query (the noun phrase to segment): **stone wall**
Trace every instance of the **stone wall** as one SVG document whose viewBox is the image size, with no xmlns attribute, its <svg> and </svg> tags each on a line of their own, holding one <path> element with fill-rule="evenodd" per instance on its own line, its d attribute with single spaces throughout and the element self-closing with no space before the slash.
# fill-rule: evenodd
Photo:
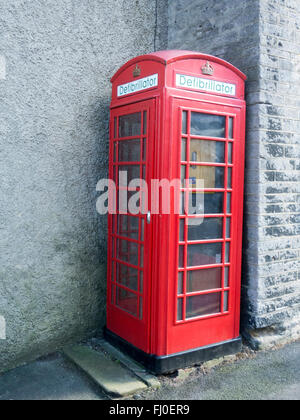
<svg viewBox="0 0 300 420">
<path fill-rule="evenodd" d="M 246 326 L 250 329 L 248 336 L 255 347 L 266 347 L 299 337 L 300 333 L 300 170 L 300 59 L 300 3 L 296 0 L 261 0 L 259 28 L 260 42 L 260 61 L 259 118 L 251 122 L 252 128 L 256 129 L 255 140 L 255 148 L 249 153 L 253 153 L 260 165 L 256 169 L 248 170 L 248 181 L 251 180 L 252 188 L 249 192 L 252 203 L 248 206 L 246 215 L 248 247 L 245 257 L 246 267 L 245 300 L 247 311 L 245 315 Z"/>
<path fill-rule="evenodd" d="M 110 93 L 110 78 L 123 63 L 137 55 L 165 48 L 167 29 L 165 19 L 167 11 L 165 2 L 159 3 L 154 0 L 63 0 L 6 0 L 0 4 L 0 183 L 1 187 L 0 218 L 0 371 L 54 350 L 68 342 L 86 337 L 102 327 L 105 320 L 106 219 L 96 214 L 96 182 L 108 174 L 108 128 Z M 6 325 L 6 341 L 4 327 L 4 318 Z"/>
<path fill-rule="evenodd" d="M 300 55 L 300 3 L 295 0 L 215 0 L 208 2 L 204 0 L 195 0 L 187 2 L 183 0 L 169 0 L 169 48 L 196 50 L 218 56 L 234 64 L 248 75 L 246 100 L 248 106 L 247 117 L 244 244 L 243 249 L 242 327 L 244 334 L 255 347 L 265 347 L 300 336 L 300 285 L 299 281 L 300 209 L 299 199 L 300 185 L 299 135 Z"/>
</svg>

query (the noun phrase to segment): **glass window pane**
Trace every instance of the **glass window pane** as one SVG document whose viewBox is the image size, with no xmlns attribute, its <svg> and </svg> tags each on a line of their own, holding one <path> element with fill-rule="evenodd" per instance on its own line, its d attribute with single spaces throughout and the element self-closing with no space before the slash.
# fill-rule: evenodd
<svg viewBox="0 0 300 420">
<path fill-rule="evenodd" d="M 129 263 L 133 265 L 138 266 L 138 244 L 133 242 L 125 241 L 127 240 L 118 239 L 117 244 L 117 258 L 122 261 Z"/>
<path fill-rule="evenodd" d="M 182 161 L 186 161 L 187 159 L 187 154 L 186 150 L 187 142 L 185 138 L 182 139 L 181 148 L 181 159 Z"/>
<path fill-rule="evenodd" d="M 225 168 L 223 167 L 196 166 L 191 165 L 190 168 L 190 176 L 189 183 L 190 188 L 201 188 L 203 187 L 207 189 L 218 188 L 224 188 L 225 172 Z M 204 184 L 197 186 L 196 183 L 197 180 L 204 180 Z"/>
<path fill-rule="evenodd" d="M 191 215 L 203 215 L 204 213 L 204 192 L 192 192 L 194 193 L 189 193 L 188 214 Z"/>
<path fill-rule="evenodd" d="M 140 240 L 143 241 L 144 241 L 144 220 L 145 219 L 141 218 L 141 235 Z"/>
<path fill-rule="evenodd" d="M 126 215 L 118 215 L 118 226 L 117 233 L 118 235 L 138 240 L 139 238 L 139 218 Z"/>
<path fill-rule="evenodd" d="M 190 166 L 189 170 L 190 174 L 187 187 L 191 189 L 195 189 L 198 188 L 204 189 L 204 180 L 201 178 L 197 178 L 198 174 L 197 169 L 196 171 L 197 166 Z"/>
<path fill-rule="evenodd" d="M 233 139 L 233 119 L 231 116 L 229 119 L 229 138 L 232 139 Z"/>
<path fill-rule="evenodd" d="M 232 155 L 233 147 L 233 143 L 228 143 L 228 163 L 231 164 L 232 164 Z"/>
<path fill-rule="evenodd" d="M 144 246 L 142 245 L 140 245 L 140 268 L 143 268 L 144 266 Z"/>
<path fill-rule="evenodd" d="M 138 189 L 137 191 L 127 191 L 128 209 L 128 213 L 132 215 L 137 215 L 141 213 L 141 203 L 142 191 L 141 193 Z"/>
<path fill-rule="evenodd" d="M 143 291 L 143 271 L 140 271 L 140 293 L 144 292 Z"/>
<path fill-rule="evenodd" d="M 209 293 L 211 294 L 188 297 L 187 300 L 186 317 L 191 318 L 218 313 L 222 312 L 221 311 L 221 293 Z"/>
<path fill-rule="evenodd" d="M 182 114 L 182 134 L 187 134 L 187 111 L 183 111 Z"/>
<path fill-rule="evenodd" d="M 184 246 L 179 246 L 179 268 L 184 268 Z"/>
<path fill-rule="evenodd" d="M 226 220 L 226 237 L 227 239 L 231 238 L 231 220 L 232 219 L 228 218 Z"/>
<path fill-rule="evenodd" d="M 193 162 L 221 163 L 225 163 L 225 142 L 221 141 L 211 141 L 191 139 L 190 144 L 190 160 Z"/>
<path fill-rule="evenodd" d="M 120 308 L 131 314 L 135 316 L 137 316 L 138 308 L 138 296 L 124 289 L 117 287 L 116 300 L 116 305 Z"/>
<path fill-rule="evenodd" d="M 128 140 L 119 141 L 119 161 L 122 162 L 139 162 L 140 160 L 140 141 L 139 139 L 135 139 L 126 141 Z"/>
<path fill-rule="evenodd" d="M 190 160 L 192 162 L 198 162 L 199 155 L 200 154 L 195 151 L 191 151 L 191 155 Z"/>
<path fill-rule="evenodd" d="M 189 215 L 202 214 L 223 214 L 224 201 L 223 203 L 224 198 L 224 194 L 215 192 L 194 192 L 189 194 Z"/>
<path fill-rule="evenodd" d="M 118 170 L 116 165 L 113 169 L 113 180 L 115 181 L 116 185 L 117 185 L 119 181 L 118 178 Z"/>
<path fill-rule="evenodd" d="M 224 203 L 224 194 L 222 193 L 210 192 L 206 192 L 204 195 L 204 213 L 207 214 L 221 214 L 223 213 Z"/>
<path fill-rule="evenodd" d="M 112 215 L 112 233 L 116 233 L 116 217 L 117 217 L 116 215 Z"/>
<path fill-rule="evenodd" d="M 195 219 L 189 219 L 188 234 L 188 240 L 191 241 L 203 240 L 216 239 L 221 239 L 223 236 L 223 218 L 197 218 Z"/>
<path fill-rule="evenodd" d="M 192 112 L 191 115 L 191 134 L 206 137 L 225 138 L 226 117 L 222 116 Z"/>
<path fill-rule="evenodd" d="M 146 135 L 147 131 L 147 111 L 144 111 L 143 114 L 143 134 Z"/>
<path fill-rule="evenodd" d="M 222 268 L 214 268 L 210 269 L 191 271 L 187 271 L 187 292 L 189 293 L 201 291 L 214 289 L 218 289 L 222 287 Z"/>
<path fill-rule="evenodd" d="M 113 157 L 114 162 L 118 161 L 117 160 L 117 146 L 118 142 L 114 142 L 114 146 Z"/>
<path fill-rule="evenodd" d="M 229 263 L 230 261 L 230 244 L 228 241 L 225 246 L 225 263 Z"/>
<path fill-rule="evenodd" d="M 231 193 L 227 193 L 227 213 L 229 213 L 230 215 L 231 211 Z"/>
<path fill-rule="evenodd" d="M 216 166 L 215 173 L 215 177 L 216 175 L 215 182 L 215 188 L 224 188 L 225 186 L 225 168 L 217 167 Z"/>
<path fill-rule="evenodd" d="M 188 267 L 207 265 L 211 265 L 218 264 L 222 263 L 222 243 L 213 243 L 209 244 L 202 244 L 188 245 Z"/>
<path fill-rule="evenodd" d="M 185 198 L 186 194 L 185 192 L 181 192 L 180 195 L 180 214 L 185 214 L 186 207 L 185 206 Z"/>
<path fill-rule="evenodd" d="M 224 294 L 224 298 L 223 311 L 226 312 L 229 310 L 229 292 L 225 292 Z"/>
<path fill-rule="evenodd" d="M 183 299 L 178 299 L 177 308 L 177 320 L 179 321 L 183 320 Z"/>
<path fill-rule="evenodd" d="M 147 143 L 145 137 L 143 140 L 143 153 L 142 160 L 145 161 L 146 159 L 146 155 L 147 151 L 146 153 L 147 147 Z"/>
<path fill-rule="evenodd" d="M 140 179 L 140 166 L 138 165 L 122 165 L 120 166 L 119 167 L 119 185 L 122 186 L 126 186 L 134 179 Z"/>
<path fill-rule="evenodd" d="M 229 267 L 225 267 L 224 272 L 224 286 L 225 288 L 229 287 Z"/>
<path fill-rule="evenodd" d="M 117 136 L 117 117 L 115 117 L 114 120 L 114 138 L 118 137 Z"/>
<path fill-rule="evenodd" d="M 185 219 L 180 219 L 179 225 L 180 223 L 179 241 L 182 242 L 185 240 L 184 234 L 185 230 L 184 232 L 185 224 Z"/>
<path fill-rule="evenodd" d="M 138 289 L 138 270 L 124 265 L 122 264 L 117 263 L 117 276 L 116 280 L 118 284 L 123 285 L 132 290 L 137 291 Z"/>
<path fill-rule="evenodd" d="M 183 292 L 183 282 L 184 274 L 183 272 L 179 272 L 178 275 L 178 295 L 181 295 Z"/>
<path fill-rule="evenodd" d="M 214 179 L 205 179 L 204 182 L 204 187 L 207 188 L 224 188 L 225 182 L 225 168 L 219 167 L 215 167 L 217 168 L 212 168 L 211 175 L 213 174 L 213 169 L 215 173 L 214 183 L 213 180 Z"/>
<path fill-rule="evenodd" d="M 232 187 L 232 168 L 228 168 L 228 183 L 227 188 L 231 189 Z"/>
<path fill-rule="evenodd" d="M 186 167 L 187 166 L 183 165 L 181 167 L 181 184 L 184 189 L 186 186 Z"/>
<path fill-rule="evenodd" d="M 113 259 L 115 256 L 115 246 L 114 237 L 112 237 L 111 247 L 111 251 L 112 257 Z"/>
<path fill-rule="evenodd" d="M 133 113 L 135 114 L 131 114 L 119 117 L 119 137 L 124 137 L 139 136 L 141 133 L 141 113 Z"/>
</svg>

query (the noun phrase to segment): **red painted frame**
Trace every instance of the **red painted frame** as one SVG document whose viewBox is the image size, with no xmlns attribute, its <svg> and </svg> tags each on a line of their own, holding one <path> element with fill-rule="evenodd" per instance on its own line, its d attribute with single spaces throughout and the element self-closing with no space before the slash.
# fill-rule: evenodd
<svg viewBox="0 0 300 420">
<path fill-rule="evenodd" d="M 142 214 L 130 216 L 139 220 L 139 226 L 138 239 L 122 236 L 116 229 L 118 215 L 129 215 L 129 213 L 119 213 L 118 211 L 117 215 L 110 214 L 108 218 L 108 230 L 109 234 L 108 247 L 108 285 L 107 316 L 109 320 L 108 325 L 113 332 L 145 351 L 149 350 L 149 327 L 150 329 L 149 317 L 151 270 L 151 231 L 150 227 L 146 222 L 146 216 Z M 146 181 L 149 183 L 152 177 L 152 169 L 151 165 L 153 152 L 154 132 L 154 126 L 149 123 L 155 118 L 155 100 L 150 99 L 140 103 L 128 105 L 126 109 L 120 108 L 112 110 L 111 114 L 110 131 L 111 135 L 110 150 L 110 160 L 109 177 L 115 181 L 117 188 L 117 195 L 121 188 L 116 181 L 117 175 L 122 166 L 140 166 L 140 178 L 142 178 L 143 167 L 146 167 Z M 141 131 L 140 136 L 119 137 L 115 132 L 119 133 L 119 117 L 129 114 L 139 113 L 140 111 L 142 116 L 146 111 L 147 118 L 146 125 L 147 129 L 144 133 L 145 118 L 142 118 Z M 125 141 L 138 138 L 140 141 L 140 160 L 127 162 L 125 161 L 120 162 L 114 155 L 118 156 L 119 143 Z M 117 288 L 127 291 L 137 297 L 137 316 L 118 307 L 116 299 L 116 292 Z M 117 280 L 117 265 L 124 267 L 132 268 L 138 271 L 138 285 L 137 290 L 130 289 Z M 118 254 L 117 244 L 119 240 L 124 241 L 130 244 L 136 244 L 138 248 L 138 264 L 136 265 L 120 258 Z M 146 138 L 146 153 L 147 159 L 143 160 L 143 145 Z M 143 273 L 143 288 L 141 292 L 141 276 Z M 144 228 L 142 238 L 141 231 L 142 223 Z M 144 309 L 141 311 L 141 304 Z M 125 330 L 123 325 L 127 325 Z"/>
<path fill-rule="evenodd" d="M 207 166 L 223 166 L 225 170 L 225 179 L 224 192 L 227 188 L 227 168 L 232 166 L 232 189 L 231 238 L 225 241 L 226 226 L 223 222 L 223 239 L 200 241 L 204 243 L 229 242 L 231 246 L 229 288 L 224 287 L 224 276 L 222 276 L 222 295 L 221 308 L 225 291 L 230 291 L 229 310 L 223 313 L 185 320 L 177 322 L 177 290 L 179 235 L 179 219 L 184 217 L 174 214 L 174 200 L 171 201 L 171 215 L 152 215 L 151 222 L 148 226 L 143 214 L 145 230 L 144 283 L 145 302 L 142 320 L 134 317 L 114 305 L 111 301 L 112 221 L 113 216 L 109 214 L 108 274 L 107 328 L 130 343 L 147 353 L 161 356 L 192 349 L 239 337 L 242 234 L 244 170 L 245 118 L 244 84 L 245 76 L 232 65 L 217 58 L 192 52 L 174 51 L 166 51 L 135 58 L 123 66 L 112 79 L 113 89 L 111 108 L 110 139 L 110 178 L 113 178 L 113 168 L 114 118 L 119 115 L 148 110 L 147 181 L 153 179 L 169 179 L 180 178 L 181 160 L 181 137 L 190 138 L 190 134 L 181 135 L 181 110 L 226 115 L 226 136 L 224 140 L 210 138 L 210 140 L 229 142 L 233 143 L 233 163 L 228 165 L 227 145 L 224 164 L 206 163 L 192 164 Z M 194 75 L 236 84 L 236 97 L 231 97 L 175 87 L 175 72 Z M 159 82 L 157 87 L 117 98 L 117 86 L 134 81 L 133 72 L 138 64 L 141 71 L 140 79 L 157 73 Z M 215 70 L 214 76 L 202 76 L 201 69 L 209 59 Z M 234 117 L 234 140 L 228 138 L 228 117 Z M 196 295 L 217 292 L 212 290 L 195 294 Z M 218 265 L 223 269 L 230 264 L 223 263 Z M 223 245 L 222 258 L 224 262 L 225 248 Z M 187 296 L 184 292 L 181 296 L 185 302 Z M 224 211 L 226 208 L 226 199 L 224 199 Z M 149 200 L 152 194 L 149 187 Z M 220 217 L 227 218 L 224 212 Z M 187 240 L 187 233 L 185 228 L 185 240 Z M 185 292 L 186 274 L 183 291 Z M 185 245 L 185 263 L 187 258 Z M 182 269 L 183 274 L 188 270 Z"/>
<path fill-rule="evenodd" d="M 173 278 L 177 280 L 177 272 L 184 272 L 184 281 L 183 294 L 177 295 L 177 282 L 170 282 L 169 305 L 173 307 L 172 314 L 169 318 L 168 338 L 167 345 L 164 351 L 168 354 L 179 352 L 235 338 L 239 336 L 239 316 L 236 311 L 239 305 L 240 283 L 239 265 L 236 261 L 241 257 L 241 244 L 238 236 L 240 207 L 243 199 L 243 177 L 237 168 L 239 164 L 238 160 L 243 156 L 244 151 L 243 147 L 244 143 L 240 129 L 244 119 L 242 107 L 225 106 L 216 102 L 211 103 L 179 98 L 173 96 L 171 100 L 172 113 L 174 117 L 172 138 L 176 138 L 179 146 L 181 138 L 202 138 L 192 135 L 188 132 L 186 136 L 181 133 L 181 122 L 180 113 L 182 109 L 190 112 L 196 112 L 223 115 L 227 118 L 225 144 L 233 143 L 233 164 L 228 164 L 228 146 L 225 147 L 225 164 L 207 163 L 197 163 L 193 162 L 193 166 L 208 166 L 215 167 L 220 166 L 225 168 L 225 184 L 223 189 L 205 189 L 205 191 L 224 192 L 223 213 L 218 214 L 204 215 L 204 218 L 215 217 L 223 218 L 223 239 L 204 240 L 194 241 L 188 243 L 197 244 L 222 243 L 222 262 L 219 264 L 178 269 L 178 251 L 173 250 L 175 257 Z M 221 291 L 221 312 L 204 316 L 178 321 L 174 315 L 178 296 L 183 297 L 183 313 L 185 313 L 185 302 L 187 296 L 197 296 Z M 222 288 L 186 294 L 186 272 L 195 270 L 222 267 Z M 187 242 L 187 230 L 185 227 L 185 242 L 179 242 L 179 226 L 178 219 L 182 219 L 186 216 L 177 216 L 175 235 L 171 242 L 178 244 Z M 235 122 L 234 139 L 229 139 L 228 132 L 228 117 L 233 117 Z M 231 217 L 231 239 L 226 239 L 226 225 L 225 221 L 227 217 Z M 227 168 L 233 168 L 232 177 L 232 188 L 227 188 Z M 223 311 L 224 292 L 229 292 L 229 311 Z M 227 264 L 225 260 L 225 243 L 231 243 L 230 260 Z M 181 153 L 180 147 L 177 149 L 177 177 L 180 177 Z M 229 287 L 224 286 L 224 273 L 225 267 L 229 267 Z M 231 193 L 231 212 L 227 212 L 227 192 Z M 187 246 L 185 246 L 184 259 L 187 267 Z M 213 141 L 224 141 L 219 138 L 208 138 Z M 185 189 L 181 191 L 197 191 L 194 189 Z M 189 147 L 186 153 L 189 158 Z M 188 216 L 192 218 L 196 216 Z"/>
</svg>

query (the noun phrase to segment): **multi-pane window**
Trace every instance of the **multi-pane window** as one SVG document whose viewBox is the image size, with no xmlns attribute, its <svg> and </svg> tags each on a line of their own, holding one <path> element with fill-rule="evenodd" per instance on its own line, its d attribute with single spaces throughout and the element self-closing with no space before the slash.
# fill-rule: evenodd
<svg viewBox="0 0 300 420">
<path fill-rule="evenodd" d="M 117 214 L 113 216 L 111 244 L 112 250 L 111 303 L 137 318 L 143 319 L 144 244 L 144 237 L 145 215 L 140 212 L 132 214 L 128 206 L 131 198 L 137 197 L 137 203 L 143 192 L 142 184 L 133 191 L 128 188 L 129 183 L 135 179 L 146 179 L 146 161 L 147 139 L 148 135 L 147 126 L 148 112 L 144 111 L 120 116 L 114 119 L 113 168 L 114 180 L 116 184 L 118 197 Z M 121 204 L 119 199 L 121 190 L 125 194 L 126 200 Z M 126 173 L 126 185 L 121 182 L 120 175 Z"/>
<path fill-rule="evenodd" d="M 181 322 L 200 317 L 228 313 L 230 306 L 230 289 L 231 243 L 232 237 L 231 208 L 232 204 L 234 136 L 234 117 L 223 115 L 182 110 L 181 137 L 181 197 L 182 209 L 179 221 L 179 244 L 177 301 L 177 321 Z"/>
</svg>

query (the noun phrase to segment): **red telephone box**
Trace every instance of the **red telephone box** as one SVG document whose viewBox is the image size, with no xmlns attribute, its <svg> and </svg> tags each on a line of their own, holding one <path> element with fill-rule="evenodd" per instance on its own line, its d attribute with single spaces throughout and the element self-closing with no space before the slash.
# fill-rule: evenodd
<svg viewBox="0 0 300 420">
<path fill-rule="evenodd" d="M 215 57 L 187 51 L 163 51 L 134 58 L 122 67 L 112 78 L 112 92 L 110 134 L 110 177 L 116 184 L 116 198 L 109 197 L 116 202 L 116 211 L 109 215 L 108 260 L 108 288 L 106 337 L 145 365 L 151 372 L 162 373 L 220 356 L 239 351 L 241 344 L 239 333 L 240 321 L 240 296 L 245 136 L 245 106 L 244 95 L 245 75 L 229 63 Z M 136 193 L 143 204 L 138 212 L 121 207 L 120 194 L 125 194 L 131 199 Z M 142 181 L 133 192 L 128 186 L 130 181 L 139 177 Z M 179 186 L 166 190 L 163 185 L 179 179 Z M 153 179 L 161 183 L 162 187 L 153 195 Z M 127 173 L 127 183 L 120 185 L 120 172 Z M 162 200 L 169 201 L 169 211 L 162 211 Z"/>
</svg>

